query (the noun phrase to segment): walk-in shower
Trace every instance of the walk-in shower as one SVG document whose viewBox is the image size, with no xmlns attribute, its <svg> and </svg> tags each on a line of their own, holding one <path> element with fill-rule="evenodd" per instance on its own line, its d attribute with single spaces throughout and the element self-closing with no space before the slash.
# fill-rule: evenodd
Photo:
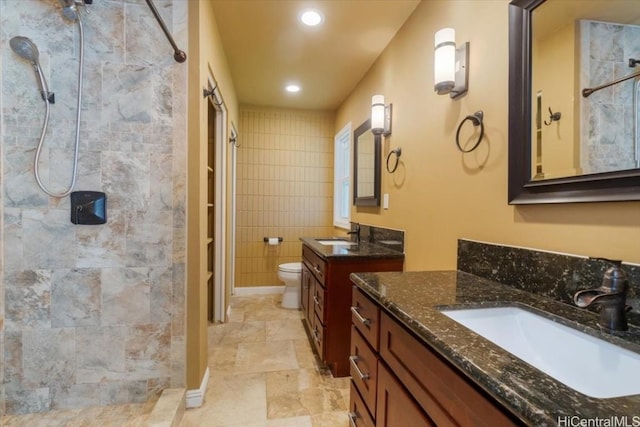
<svg viewBox="0 0 640 427">
<path fill-rule="evenodd" d="M 77 103 L 74 154 L 72 175 L 71 182 L 66 190 L 60 193 L 52 192 L 42 181 L 40 175 L 40 159 L 48 127 L 50 112 L 50 106 L 54 101 L 53 93 L 49 92 L 47 83 L 42 69 L 39 62 L 39 53 L 36 45 L 31 39 L 21 36 L 13 37 L 10 41 L 11 49 L 22 58 L 30 62 L 35 71 L 37 83 L 45 105 L 45 116 L 38 145 L 36 151 L 34 162 L 34 173 L 37 184 L 49 196 L 60 198 L 67 196 L 73 191 L 77 178 L 79 150 L 82 92 L 83 80 L 84 42 L 84 33 L 81 19 L 77 4 L 75 0 L 59 0 L 62 7 L 62 14 L 67 20 L 77 23 L 80 43 L 77 88 Z"/>
<path fill-rule="evenodd" d="M 633 119 L 633 144 L 634 166 L 636 168 L 640 168 L 640 71 L 636 71 L 627 75 L 594 87 L 586 88 L 582 89 L 581 94 L 585 99 L 594 93 L 601 90 L 633 79 L 633 91 L 632 100 L 633 104 L 632 109 Z M 630 58 L 628 60 L 628 67 L 633 68 L 640 64 L 640 59 Z"/>
</svg>

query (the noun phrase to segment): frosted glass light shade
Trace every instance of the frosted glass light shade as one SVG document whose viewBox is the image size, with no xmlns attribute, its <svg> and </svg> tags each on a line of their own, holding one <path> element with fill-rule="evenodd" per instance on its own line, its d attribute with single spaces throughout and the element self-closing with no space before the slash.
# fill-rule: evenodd
<svg viewBox="0 0 640 427">
<path fill-rule="evenodd" d="M 384 96 L 382 95 L 374 95 L 372 98 L 371 125 L 372 131 L 375 134 L 381 134 L 384 130 L 385 111 Z"/>
<path fill-rule="evenodd" d="M 444 94 L 449 94 L 455 85 L 455 67 L 456 57 L 455 30 L 452 28 L 443 28 L 435 33 L 434 75 L 434 89 L 439 95 Z"/>
</svg>

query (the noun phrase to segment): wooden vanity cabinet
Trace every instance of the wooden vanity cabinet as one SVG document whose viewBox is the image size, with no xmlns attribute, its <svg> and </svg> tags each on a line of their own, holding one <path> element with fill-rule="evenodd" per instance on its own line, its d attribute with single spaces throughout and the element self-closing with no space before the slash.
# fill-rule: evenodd
<svg viewBox="0 0 640 427">
<path fill-rule="evenodd" d="M 438 425 L 433 423 L 395 376 L 381 362 L 379 371 L 378 392 L 378 399 L 376 415 L 376 426 L 395 427 L 435 427 Z"/>
<path fill-rule="evenodd" d="M 402 271 L 404 258 L 364 257 L 349 256 L 324 258 L 304 243 L 303 248 L 302 288 L 301 294 L 304 319 L 312 341 L 319 357 L 330 369 L 334 377 L 342 377 L 350 375 L 350 367 L 349 356 L 350 352 L 351 304 L 352 283 L 349 278 L 350 273 L 362 272 Z"/>
<path fill-rule="evenodd" d="M 353 290 L 352 343 L 352 353 L 363 354 L 362 346 L 366 344 L 378 363 L 375 380 L 375 399 L 370 394 L 373 383 L 364 385 L 359 376 L 352 371 L 352 382 L 351 393 L 358 395 L 351 398 L 352 402 L 362 401 L 368 411 L 367 415 L 373 420 L 375 426 L 396 427 L 419 426 L 479 426 L 494 427 L 520 425 L 503 408 L 427 345 L 421 341 L 410 331 L 355 286 Z M 352 405 L 350 416 L 357 426 L 364 425 L 365 418 L 357 405 Z M 379 337 L 363 335 L 360 331 L 379 330 Z M 379 319 L 378 327 L 364 328 L 372 325 L 375 318 Z M 372 346 L 377 341 L 378 350 Z"/>
</svg>

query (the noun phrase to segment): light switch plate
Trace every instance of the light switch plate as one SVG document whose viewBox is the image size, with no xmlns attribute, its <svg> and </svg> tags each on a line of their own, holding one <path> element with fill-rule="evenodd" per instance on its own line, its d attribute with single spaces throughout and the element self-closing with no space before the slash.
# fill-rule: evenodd
<svg viewBox="0 0 640 427">
<path fill-rule="evenodd" d="M 383 196 L 383 209 L 389 209 L 389 194 L 387 193 L 386 192 Z"/>
</svg>

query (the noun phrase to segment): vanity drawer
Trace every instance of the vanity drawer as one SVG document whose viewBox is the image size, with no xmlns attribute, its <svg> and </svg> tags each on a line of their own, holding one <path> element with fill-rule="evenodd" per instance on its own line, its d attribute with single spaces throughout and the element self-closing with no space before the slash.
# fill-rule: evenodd
<svg viewBox="0 0 640 427">
<path fill-rule="evenodd" d="M 318 317 L 314 315 L 313 318 L 313 324 L 311 330 L 312 340 L 317 352 L 317 353 L 321 360 L 325 359 L 324 358 L 324 352 L 323 354 L 324 346 L 324 335 L 325 329 Z"/>
<path fill-rule="evenodd" d="M 370 413 L 375 415 L 376 409 L 376 400 L 377 380 L 378 360 L 377 356 L 367 343 L 355 326 L 351 327 L 351 347 L 349 360 L 350 364 L 350 373 L 353 383 L 358 390 Z"/>
<path fill-rule="evenodd" d="M 326 324 L 325 311 L 325 297 L 326 293 L 324 287 L 317 282 L 313 288 L 313 293 L 311 298 L 311 302 L 314 306 L 314 310 L 318 318 L 324 326 Z"/>
<path fill-rule="evenodd" d="M 357 391 L 353 382 L 351 382 L 350 389 L 350 402 L 349 409 L 350 427 L 375 427 L 375 424 L 366 407 L 365 404 Z"/>
<path fill-rule="evenodd" d="M 303 261 L 308 267 L 319 282 L 323 285 L 325 284 L 326 266 L 326 262 L 312 250 L 305 245 L 303 248 Z"/>
<path fill-rule="evenodd" d="M 311 300 L 311 295 L 313 291 L 313 283 L 315 280 L 312 275 L 306 264 L 302 264 L 301 283 L 301 299 L 300 303 L 302 311 L 305 317 L 308 317 L 310 300 Z"/>
<path fill-rule="evenodd" d="M 352 323 L 360 332 L 373 349 L 379 351 L 379 336 L 380 314 L 380 310 L 377 305 L 373 302 L 360 290 L 354 285 L 352 291 L 351 317 Z"/>
<path fill-rule="evenodd" d="M 505 414 L 481 391 L 471 384 L 454 368 L 412 335 L 386 313 L 382 313 L 380 324 L 380 355 L 404 386 L 438 426 L 454 426 L 461 425 L 494 427 L 515 425 L 513 421 Z M 382 405 L 379 396 L 378 406 Z"/>
</svg>

